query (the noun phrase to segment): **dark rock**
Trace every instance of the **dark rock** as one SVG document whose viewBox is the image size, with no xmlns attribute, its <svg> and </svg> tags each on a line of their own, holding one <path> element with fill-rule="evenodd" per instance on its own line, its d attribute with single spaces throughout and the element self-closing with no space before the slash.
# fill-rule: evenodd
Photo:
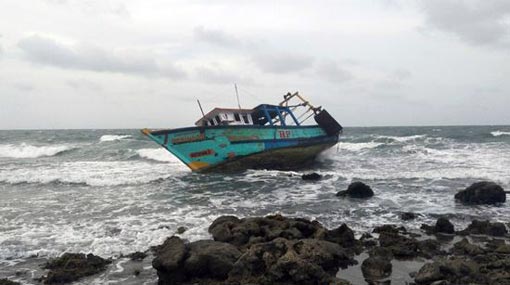
<svg viewBox="0 0 510 285">
<path fill-rule="evenodd" d="M 398 234 L 387 232 L 382 232 L 379 237 L 379 242 L 381 247 L 386 247 L 391 250 L 395 257 L 404 258 L 414 257 L 418 255 L 418 242 L 416 239 L 408 237 Z"/>
<path fill-rule="evenodd" d="M 0 285 L 21 285 L 20 283 L 16 282 L 6 279 L 0 279 Z"/>
<path fill-rule="evenodd" d="M 236 246 L 248 246 L 256 243 L 267 242 L 280 237 L 291 240 L 307 238 L 319 238 L 323 239 L 326 235 L 328 231 L 319 223 L 314 221 L 312 222 L 305 219 L 291 218 L 287 218 L 280 215 L 240 219 L 233 217 L 221 217 L 214 221 L 209 230 L 215 240 L 230 243 Z"/>
<path fill-rule="evenodd" d="M 347 190 L 343 191 L 339 191 L 336 195 L 337 196 L 342 196 L 340 197 L 347 196 L 353 198 L 368 198 L 373 196 L 374 194 L 373 190 L 367 185 L 361 182 L 354 182 L 349 185 Z"/>
<path fill-rule="evenodd" d="M 476 245 L 469 243 L 469 241 L 468 240 L 464 238 L 464 239 L 454 244 L 454 246 L 452 250 L 456 255 L 465 255 L 474 256 L 479 255 L 484 253 L 484 250 L 480 247 Z"/>
<path fill-rule="evenodd" d="M 362 272 L 365 279 L 370 280 L 378 280 L 386 278 L 390 276 L 392 271 L 392 266 L 391 261 L 385 258 L 378 256 L 371 256 L 363 261 L 361 267 Z"/>
<path fill-rule="evenodd" d="M 427 239 L 418 242 L 418 250 L 420 255 L 426 258 L 430 259 L 435 256 L 445 255 L 447 253 L 441 250 L 441 245 L 439 241 L 431 239 Z"/>
<path fill-rule="evenodd" d="M 403 212 L 402 214 L 401 212 L 400 218 L 405 221 L 410 220 L 416 219 L 417 218 L 417 214 L 410 212 Z"/>
<path fill-rule="evenodd" d="M 345 267 L 356 263 L 339 245 L 328 241 L 314 239 L 290 240 L 282 238 L 278 238 L 269 242 L 254 244 L 239 259 L 235 264 L 233 269 L 229 275 L 228 281 L 239 284 L 338 284 L 341 282 L 334 277 L 339 267 Z"/>
<path fill-rule="evenodd" d="M 182 226 L 180 227 L 178 227 L 177 232 L 177 234 L 182 234 L 187 231 L 187 228 Z"/>
<path fill-rule="evenodd" d="M 455 196 L 455 198 L 465 204 L 491 204 L 504 203 L 506 200 L 506 194 L 502 187 L 492 182 L 485 182 L 478 182 L 473 184 L 464 190 L 458 192 Z"/>
<path fill-rule="evenodd" d="M 428 234 L 433 234 L 440 233 L 451 234 L 455 233 L 454 227 L 452 223 L 446 218 L 442 217 L 439 217 L 434 226 L 430 226 L 425 224 L 422 224 L 421 229 L 423 230 Z"/>
<path fill-rule="evenodd" d="M 226 279 L 234 264 L 241 255 L 241 252 L 233 245 L 226 243 L 208 240 L 197 241 L 186 245 L 179 237 L 171 237 L 157 250 L 156 257 L 153 261 L 153 266 L 157 271 L 159 279 L 159 284 L 180 284 L 183 282 L 199 278 L 222 280 Z"/>
<path fill-rule="evenodd" d="M 126 256 L 129 257 L 131 260 L 136 261 L 141 261 L 147 257 L 147 254 L 143 252 L 136 252 L 132 253 Z"/>
<path fill-rule="evenodd" d="M 357 241 L 355 238 L 354 233 L 346 224 L 342 224 L 341 226 L 335 229 L 326 232 L 325 240 L 330 241 L 336 243 L 345 248 L 348 247 L 352 247 L 356 245 L 357 245 Z"/>
<path fill-rule="evenodd" d="M 415 277 L 415 282 L 418 284 L 429 284 L 435 281 L 440 280 L 444 278 L 444 276 L 441 272 L 440 268 L 439 263 L 435 262 L 431 263 L 428 263 L 423 265 Z"/>
<path fill-rule="evenodd" d="M 321 179 L 322 177 L 323 176 L 317 173 L 310 173 L 308 174 L 303 174 L 302 176 L 302 180 L 311 181 L 316 181 Z"/>
<path fill-rule="evenodd" d="M 386 224 L 384 225 L 375 227 L 373 230 L 373 233 L 392 233 L 396 234 L 401 233 L 406 233 L 407 231 L 404 227 L 400 226 L 401 227 L 394 225 L 390 224 Z"/>
<path fill-rule="evenodd" d="M 183 281 L 186 277 L 183 271 L 179 270 L 182 266 L 184 259 L 188 253 L 189 249 L 179 237 L 174 236 L 167 239 L 162 245 L 158 247 L 155 253 L 155 257 L 152 263 L 153 268 L 157 270 L 158 275 L 160 279 L 160 284 L 174 284 Z"/>
<path fill-rule="evenodd" d="M 93 275 L 106 269 L 106 266 L 112 262 L 92 254 L 84 255 L 86 254 L 66 253 L 60 257 L 49 261 L 44 266 L 45 269 L 49 269 L 47 276 L 42 278 L 45 284 L 52 284 L 69 283 L 77 280 L 83 277 Z"/>
<path fill-rule="evenodd" d="M 505 236 L 508 232 L 504 224 L 499 222 L 493 223 L 488 222 L 490 221 L 483 221 L 473 220 L 471 224 L 465 229 L 457 233 L 464 235 L 471 234 L 475 234 L 495 236 Z"/>
<path fill-rule="evenodd" d="M 241 255 L 241 252 L 233 245 L 226 243 L 208 240 L 195 241 L 189 245 L 190 250 L 183 264 L 183 268 L 187 276 L 192 277 L 204 277 L 222 280 L 226 279 L 234 264 Z"/>
<path fill-rule="evenodd" d="M 446 218 L 442 217 L 440 217 L 436 222 L 435 228 L 436 232 L 441 233 L 453 234 L 455 232 L 453 224 Z"/>
</svg>

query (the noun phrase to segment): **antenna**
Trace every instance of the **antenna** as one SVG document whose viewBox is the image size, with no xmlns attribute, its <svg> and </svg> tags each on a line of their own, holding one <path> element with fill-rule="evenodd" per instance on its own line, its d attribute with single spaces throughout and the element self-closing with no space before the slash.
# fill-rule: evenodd
<svg viewBox="0 0 510 285">
<path fill-rule="evenodd" d="M 205 117 L 205 115 L 200 102 L 197 98 L 197 102 L 199 107 L 202 114 L 202 117 Z"/>
<path fill-rule="evenodd" d="M 236 95 L 238 106 L 239 109 L 241 109 L 241 107 L 239 97 L 238 89 L 236 84 L 234 84 Z"/>
</svg>

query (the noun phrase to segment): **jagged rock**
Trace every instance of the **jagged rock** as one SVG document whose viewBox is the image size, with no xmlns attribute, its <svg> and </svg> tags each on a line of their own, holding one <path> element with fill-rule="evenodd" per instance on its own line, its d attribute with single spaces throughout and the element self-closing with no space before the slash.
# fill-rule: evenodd
<svg viewBox="0 0 510 285">
<path fill-rule="evenodd" d="M 440 242 L 436 240 L 432 239 L 426 239 L 428 240 L 424 240 L 418 241 L 418 250 L 420 255 L 426 258 L 431 258 L 435 256 L 439 256 L 447 253 L 443 251 L 442 252 Z"/>
<path fill-rule="evenodd" d="M 340 191 L 335 195 L 343 197 L 346 196 L 353 198 L 368 198 L 373 196 L 374 194 L 373 190 L 367 185 L 361 182 L 354 182 L 349 185 L 347 190 L 344 191 Z"/>
<path fill-rule="evenodd" d="M 147 254 L 143 252 L 133 252 L 135 253 L 128 254 L 127 257 L 134 261 L 141 261 L 147 257 Z"/>
<path fill-rule="evenodd" d="M 418 284 L 429 284 L 435 281 L 440 280 L 444 278 L 444 276 L 441 272 L 440 268 L 439 263 L 435 262 L 431 263 L 427 263 L 422 266 L 415 277 L 415 282 Z"/>
<path fill-rule="evenodd" d="M 248 246 L 252 244 L 270 241 L 280 237 L 291 240 L 309 238 L 322 238 L 326 235 L 327 231 L 321 224 L 315 221 L 309 221 L 305 219 L 293 218 L 287 218 L 280 215 L 240 219 L 233 217 L 221 217 L 214 221 L 209 228 L 209 232 L 213 235 L 214 240 L 218 241 L 227 242 L 237 246 Z"/>
<path fill-rule="evenodd" d="M 331 282 L 340 282 L 334 278 L 339 267 L 345 267 L 356 262 L 337 244 L 331 242 L 315 239 L 289 240 L 282 238 L 278 238 L 269 242 L 254 244 L 241 257 L 234 265 L 233 269 L 229 275 L 229 281 L 240 284 L 328 284 Z"/>
<path fill-rule="evenodd" d="M 480 247 L 476 245 L 469 243 L 469 241 L 468 240 L 464 238 L 464 239 L 454 244 L 453 251 L 456 255 L 467 255 L 474 256 L 485 253 L 484 252 L 484 250 Z"/>
<path fill-rule="evenodd" d="M 49 269 L 47 276 L 42 278 L 45 284 L 54 284 L 69 283 L 77 280 L 83 277 L 93 275 L 106 269 L 106 266 L 112 262 L 92 254 L 84 255 L 86 254 L 66 253 L 60 257 L 49 261 L 44 266 L 45 269 Z"/>
<path fill-rule="evenodd" d="M 379 242 L 381 247 L 385 247 L 390 249 L 395 257 L 403 258 L 414 257 L 418 255 L 418 242 L 416 239 L 404 236 L 399 234 L 388 232 L 382 232 L 379 237 Z"/>
<path fill-rule="evenodd" d="M 431 234 L 442 233 L 451 234 L 455 233 L 455 230 L 453 225 L 447 218 L 441 217 L 435 222 L 437 223 L 433 226 L 431 226 L 424 224 L 422 224 L 421 229 L 424 230 L 427 234 Z"/>
<path fill-rule="evenodd" d="M 400 226 L 390 224 L 386 224 L 384 225 L 375 227 L 373 230 L 373 233 L 392 233 L 396 234 L 401 233 L 405 233 L 408 231 L 402 226 L 398 227 Z"/>
<path fill-rule="evenodd" d="M 182 234 L 187 231 L 187 228 L 182 226 L 180 227 L 178 227 L 177 232 L 177 234 Z"/>
<path fill-rule="evenodd" d="M 493 223 L 488 222 L 490 221 L 483 221 L 473 220 L 471 224 L 465 229 L 457 233 L 464 235 L 473 234 L 478 234 L 494 236 L 505 236 L 508 232 L 504 224 L 499 222 Z"/>
<path fill-rule="evenodd" d="M 403 212 L 402 214 L 401 212 L 400 218 L 405 221 L 410 220 L 416 219 L 417 218 L 417 214 L 410 212 Z"/>
<path fill-rule="evenodd" d="M 311 181 L 316 181 L 321 179 L 322 177 L 323 176 L 317 173 L 310 173 L 308 174 L 303 174 L 302 176 L 302 180 Z"/>
<path fill-rule="evenodd" d="M 503 188 L 496 183 L 484 181 L 485 182 L 478 182 L 473 184 L 464 190 L 458 192 L 455 196 L 455 198 L 465 204 L 491 204 L 504 203 L 506 200 L 506 194 Z"/>
<path fill-rule="evenodd" d="M 365 279 L 370 280 L 378 280 L 389 277 L 392 271 L 392 266 L 391 261 L 387 259 L 380 256 L 371 256 L 363 261 L 361 267 L 362 273 Z"/>
<path fill-rule="evenodd" d="M 335 229 L 326 232 L 325 240 L 330 241 L 336 243 L 345 248 L 350 247 L 357 245 L 357 241 L 355 238 L 354 233 L 346 224 L 342 224 L 341 226 Z"/>
<path fill-rule="evenodd" d="M 233 245 L 226 243 L 209 240 L 203 240 L 185 244 L 179 237 L 171 237 L 165 241 L 163 245 L 159 247 L 155 254 L 156 256 L 152 263 L 157 272 L 159 279 L 159 284 L 177 284 L 197 278 L 205 278 L 219 280 L 225 280 L 237 259 L 241 256 L 241 252 Z"/>
</svg>

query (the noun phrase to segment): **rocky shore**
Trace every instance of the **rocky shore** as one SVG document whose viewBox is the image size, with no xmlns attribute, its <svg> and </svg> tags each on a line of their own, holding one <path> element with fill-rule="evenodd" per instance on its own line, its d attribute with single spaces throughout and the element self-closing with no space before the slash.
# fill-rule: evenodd
<svg viewBox="0 0 510 285">
<path fill-rule="evenodd" d="M 435 223 L 412 230 L 402 226 L 386 224 L 376 227 L 370 232 L 354 232 L 346 223 L 330 230 L 315 220 L 277 215 L 262 217 L 247 217 L 223 216 L 216 219 L 207 229 L 213 239 L 189 242 L 177 236 L 186 229 L 179 229 L 176 235 L 170 237 L 162 244 L 152 248 L 145 253 L 137 252 L 125 257 L 134 262 L 151 262 L 152 268 L 156 270 L 158 284 L 225 284 L 229 285 L 246 284 L 398 284 L 434 285 L 449 284 L 490 284 L 501 285 L 510 284 L 510 236 L 508 232 L 509 224 L 488 221 L 474 220 L 465 228 L 459 230 L 445 217 L 439 217 Z M 106 270 L 113 261 L 92 255 L 66 253 L 59 258 L 51 260 L 42 265 L 46 271 L 36 282 L 47 284 L 69 283 Z M 506 198 L 499 186 L 489 182 L 481 182 L 472 185 L 455 196 L 461 203 L 473 204 L 482 203 L 504 203 Z M 374 194 L 368 185 L 357 182 L 338 195 L 342 199 L 348 197 L 359 199 L 368 199 Z M 402 221 L 414 220 L 419 214 L 406 212 L 401 214 Z M 131 271 L 134 281 L 144 268 Z M 0 284 L 19 284 L 6 279 L 0 279 Z"/>
</svg>

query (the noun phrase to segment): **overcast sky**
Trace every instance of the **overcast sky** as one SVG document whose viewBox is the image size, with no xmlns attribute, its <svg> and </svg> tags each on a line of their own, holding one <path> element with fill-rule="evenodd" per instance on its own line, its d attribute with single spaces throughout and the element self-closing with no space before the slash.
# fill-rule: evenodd
<svg viewBox="0 0 510 285">
<path fill-rule="evenodd" d="M 410 125 L 510 124 L 510 0 L 432 0 L 414 1 L 380 0 L 324 1 L 176 0 L 1 0 L 0 5 L 0 129 L 37 128 L 106 128 L 179 127 L 192 125 L 200 115 L 195 99 L 200 99 L 205 109 L 237 106 L 233 84 L 238 83 L 242 106 L 250 108 L 261 103 L 278 103 L 284 93 L 298 91 L 317 105 L 322 105 L 345 126 Z"/>
</svg>

